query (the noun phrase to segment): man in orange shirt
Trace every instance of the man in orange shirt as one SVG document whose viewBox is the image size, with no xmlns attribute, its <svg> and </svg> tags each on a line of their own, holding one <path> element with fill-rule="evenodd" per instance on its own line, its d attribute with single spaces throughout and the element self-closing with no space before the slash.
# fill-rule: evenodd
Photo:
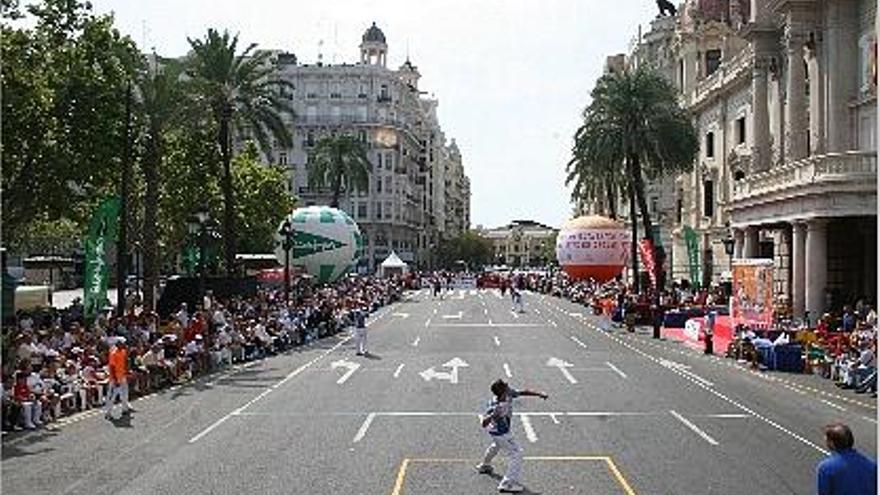
<svg viewBox="0 0 880 495">
<path fill-rule="evenodd" d="M 125 414 L 131 413 L 132 409 L 128 401 L 128 354 L 124 337 L 118 337 L 116 343 L 110 350 L 108 362 L 109 374 L 109 391 L 105 408 L 105 418 L 110 419 L 110 412 L 117 398 L 119 398 Z"/>
</svg>

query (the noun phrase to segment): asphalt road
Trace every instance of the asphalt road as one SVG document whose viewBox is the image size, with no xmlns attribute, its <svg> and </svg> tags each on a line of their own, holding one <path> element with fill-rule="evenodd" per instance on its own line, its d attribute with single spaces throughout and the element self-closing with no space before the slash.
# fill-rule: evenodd
<svg viewBox="0 0 880 495">
<path fill-rule="evenodd" d="M 110 423 L 94 412 L 70 418 L 52 430 L 4 438 L 2 456 L 2 493 L 7 494 L 338 494 L 401 495 L 494 493 L 498 477 L 477 474 L 473 467 L 489 441 L 476 419 L 490 399 L 489 384 L 501 376 L 516 386 L 547 391 L 550 400 L 524 398 L 518 401 L 513 431 L 525 449 L 525 484 L 532 494 L 814 494 L 814 466 L 825 454 L 821 426 L 840 419 L 853 427 L 858 448 L 876 455 L 876 400 L 840 391 L 817 377 L 751 372 L 728 360 L 706 356 L 675 343 L 654 341 L 645 335 L 601 331 L 581 307 L 550 297 L 526 293 L 524 314 L 512 313 L 509 301 L 495 291 L 458 290 L 437 301 L 424 290 L 371 316 L 369 331 L 370 358 L 355 357 L 352 342 L 342 336 L 136 401 L 131 422 Z M 503 472 L 504 460 L 496 459 L 496 472 Z"/>
</svg>

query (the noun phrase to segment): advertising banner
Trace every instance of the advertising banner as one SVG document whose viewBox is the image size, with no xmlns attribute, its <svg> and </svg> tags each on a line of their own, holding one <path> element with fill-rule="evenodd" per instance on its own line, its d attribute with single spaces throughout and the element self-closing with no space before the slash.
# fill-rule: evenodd
<svg viewBox="0 0 880 495">
<path fill-rule="evenodd" d="M 91 219 L 85 244 L 85 277 L 83 302 L 84 306 L 84 317 L 94 318 L 105 302 L 108 282 L 108 268 L 105 254 L 108 243 L 116 241 L 120 204 L 120 198 L 113 197 L 105 200 L 96 210 Z"/>
<path fill-rule="evenodd" d="M 639 250 L 641 261 L 650 278 L 652 288 L 657 288 L 657 277 L 655 263 L 653 242 L 649 239 L 643 239 L 639 241 Z"/>
<path fill-rule="evenodd" d="M 731 316 L 735 324 L 744 324 L 756 327 L 768 328 L 773 323 L 774 305 L 773 295 L 774 269 L 774 263 L 772 259 L 735 259 L 733 263 L 733 296 L 731 300 Z"/>
<path fill-rule="evenodd" d="M 699 252 L 699 245 L 696 233 L 690 226 L 684 226 L 684 237 L 687 248 L 689 272 L 691 285 L 695 287 L 699 287 L 701 283 Z"/>
</svg>

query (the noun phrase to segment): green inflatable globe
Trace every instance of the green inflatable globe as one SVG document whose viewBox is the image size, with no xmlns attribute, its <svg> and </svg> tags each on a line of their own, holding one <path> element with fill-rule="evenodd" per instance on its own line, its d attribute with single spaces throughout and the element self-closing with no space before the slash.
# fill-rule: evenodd
<svg viewBox="0 0 880 495">
<path fill-rule="evenodd" d="M 363 238 L 357 225 L 348 214 L 341 210 L 326 206 L 311 206 L 294 210 L 288 217 L 293 233 L 290 260 L 292 266 L 302 267 L 320 283 L 334 282 L 348 272 L 354 270 L 363 253 Z M 276 234 L 276 257 L 283 266 L 285 262 L 285 255 L 282 232 L 283 220 Z"/>
</svg>

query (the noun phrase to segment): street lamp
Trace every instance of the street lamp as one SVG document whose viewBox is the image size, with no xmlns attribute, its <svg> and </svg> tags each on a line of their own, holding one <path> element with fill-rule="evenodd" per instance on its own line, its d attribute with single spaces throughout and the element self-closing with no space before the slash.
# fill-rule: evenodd
<svg viewBox="0 0 880 495">
<path fill-rule="evenodd" d="M 725 253 L 728 255 L 729 261 L 729 270 L 732 274 L 732 258 L 734 251 L 735 241 L 731 235 L 730 231 L 728 231 L 726 237 L 722 241 L 724 248 Z"/>
<path fill-rule="evenodd" d="M 284 290 L 285 296 L 285 301 L 289 301 L 290 283 L 290 252 L 293 248 L 293 238 L 295 231 L 288 217 L 283 223 L 279 234 L 282 236 L 282 244 L 285 254 Z"/>
<path fill-rule="evenodd" d="M 199 289 L 200 297 L 204 297 L 205 287 L 205 245 L 207 227 L 210 217 L 210 213 L 206 204 L 201 204 L 197 210 L 189 221 L 187 225 L 189 233 L 197 237 L 199 258 L 198 262 L 199 282 Z"/>
</svg>

